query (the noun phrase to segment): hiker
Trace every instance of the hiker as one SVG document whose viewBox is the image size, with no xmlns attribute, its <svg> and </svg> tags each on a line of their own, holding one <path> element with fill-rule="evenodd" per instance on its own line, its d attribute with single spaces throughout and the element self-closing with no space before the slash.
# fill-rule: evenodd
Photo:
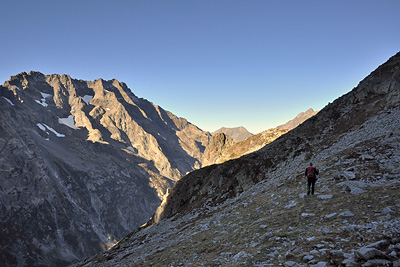
<svg viewBox="0 0 400 267">
<path fill-rule="evenodd" d="M 307 195 L 310 195 L 310 186 L 311 188 L 311 194 L 314 195 L 314 191 L 315 183 L 317 179 L 317 176 L 319 172 L 318 169 L 314 168 L 312 163 L 310 163 L 310 166 L 306 168 L 305 173 L 306 178 L 307 176 L 307 186 L 308 192 L 307 190 Z"/>
</svg>

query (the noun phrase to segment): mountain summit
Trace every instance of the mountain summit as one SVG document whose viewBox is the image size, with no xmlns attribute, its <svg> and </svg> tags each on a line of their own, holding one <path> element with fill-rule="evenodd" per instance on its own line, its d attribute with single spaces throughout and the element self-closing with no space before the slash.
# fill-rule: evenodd
<svg viewBox="0 0 400 267">
<path fill-rule="evenodd" d="M 1 191 L 0 218 L 1 235 L 0 242 L 0 261 L 6 265 L 65 265 L 82 259 L 108 248 L 131 231 L 147 221 L 162 201 L 167 190 L 184 174 L 202 166 L 200 160 L 211 136 L 183 118 L 178 117 L 144 99 L 136 97 L 125 84 L 116 80 L 107 81 L 102 79 L 91 81 L 76 80 L 67 75 L 47 75 L 37 72 L 14 75 L 0 87 L 0 187 Z"/>
<path fill-rule="evenodd" d="M 239 142 L 244 140 L 249 137 L 253 135 L 252 133 L 248 132 L 248 131 L 245 127 L 242 126 L 238 127 L 230 128 L 222 127 L 211 134 L 215 135 L 219 133 L 223 133 L 230 136 L 234 142 Z"/>
<path fill-rule="evenodd" d="M 305 122 L 258 151 L 218 165 L 214 165 L 192 172 L 178 181 L 148 224 L 128 235 L 110 250 L 84 262 L 78 266 L 114 266 L 118 265 L 141 266 L 359 266 L 398 266 L 400 262 L 400 203 L 399 199 L 400 173 L 400 52 L 374 71 L 350 92 L 337 99 Z M 321 171 L 315 195 L 306 196 L 304 170 L 311 161 Z"/>
<path fill-rule="evenodd" d="M 318 113 L 320 111 L 315 111 L 311 108 L 306 111 L 307 112 L 302 112 L 298 114 L 295 118 L 282 125 L 277 126 L 278 129 L 286 129 L 291 130 L 295 128 L 299 125 L 305 121 Z"/>
</svg>

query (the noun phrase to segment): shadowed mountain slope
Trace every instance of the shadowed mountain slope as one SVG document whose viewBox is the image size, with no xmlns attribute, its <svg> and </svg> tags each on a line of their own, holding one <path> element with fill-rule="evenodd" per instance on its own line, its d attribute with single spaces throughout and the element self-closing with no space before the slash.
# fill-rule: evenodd
<svg viewBox="0 0 400 267">
<path fill-rule="evenodd" d="M 84 262 L 79 266 L 112 266 L 118 264 L 134 266 L 165 266 L 169 265 L 202 266 L 307 266 L 311 265 L 320 266 L 382 266 L 399 262 L 400 230 L 400 164 L 400 52 L 380 66 L 351 91 L 329 104 L 315 116 L 258 151 L 223 164 L 209 166 L 193 172 L 178 181 L 148 224 L 127 236 L 110 250 Z M 320 170 L 320 178 L 317 184 L 317 193 L 313 196 L 306 196 L 304 170 L 311 160 Z"/>
</svg>

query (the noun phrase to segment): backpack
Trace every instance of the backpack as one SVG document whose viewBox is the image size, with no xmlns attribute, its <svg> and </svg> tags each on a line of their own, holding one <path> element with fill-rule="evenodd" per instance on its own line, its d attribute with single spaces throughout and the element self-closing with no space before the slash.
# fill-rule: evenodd
<svg viewBox="0 0 400 267">
<path fill-rule="evenodd" d="M 315 171 L 314 167 L 311 167 L 311 166 L 307 168 L 307 177 L 310 178 L 315 178 Z"/>
</svg>

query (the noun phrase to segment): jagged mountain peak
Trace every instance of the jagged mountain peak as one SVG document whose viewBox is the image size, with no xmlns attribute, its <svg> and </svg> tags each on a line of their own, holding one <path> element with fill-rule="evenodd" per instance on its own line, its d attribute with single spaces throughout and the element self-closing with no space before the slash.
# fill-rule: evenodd
<svg viewBox="0 0 400 267">
<path fill-rule="evenodd" d="M 185 140 L 179 143 L 185 145 L 186 153 L 193 154 L 190 147 L 203 147 L 208 143 L 209 135 L 190 123 L 185 118 L 180 118 L 158 106 L 155 106 L 150 102 L 133 94 L 126 84 L 115 79 L 109 80 L 99 79 L 92 81 L 76 80 L 67 75 L 61 75 L 57 74 L 47 75 L 34 71 L 27 73 L 23 72 L 10 78 L 3 86 L 2 94 L 7 95 L 9 100 L 17 98 L 16 104 L 23 104 L 23 96 L 31 96 L 24 101 L 29 101 L 33 108 L 45 108 L 59 117 L 65 117 L 72 116 L 76 127 L 86 129 L 88 133 L 88 141 L 109 143 L 115 140 L 133 146 L 140 145 L 144 138 L 158 146 L 157 141 L 162 143 L 165 138 L 161 133 L 172 134 L 169 129 L 179 132 L 179 138 L 187 139 L 186 135 L 196 134 L 197 146 L 194 141 Z M 141 156 L 149 152 L 148 146 L 136 148 Z M 155 130 L 153 122 L 157 123 L 162 130 Z M 137 129 L 141 131 L 138 137 Z M 104 128 L 109 132 L 103 133 Z"/>
<path fill-rule="evenodd" d="M 296 118 L 305 116 L 309 116 L 310 117 L 316 114 L 316 112 L 312 109 L 314 108 L 309 108 L 307 111 L 299 113 L 296 117 Z"/>
</svg>

